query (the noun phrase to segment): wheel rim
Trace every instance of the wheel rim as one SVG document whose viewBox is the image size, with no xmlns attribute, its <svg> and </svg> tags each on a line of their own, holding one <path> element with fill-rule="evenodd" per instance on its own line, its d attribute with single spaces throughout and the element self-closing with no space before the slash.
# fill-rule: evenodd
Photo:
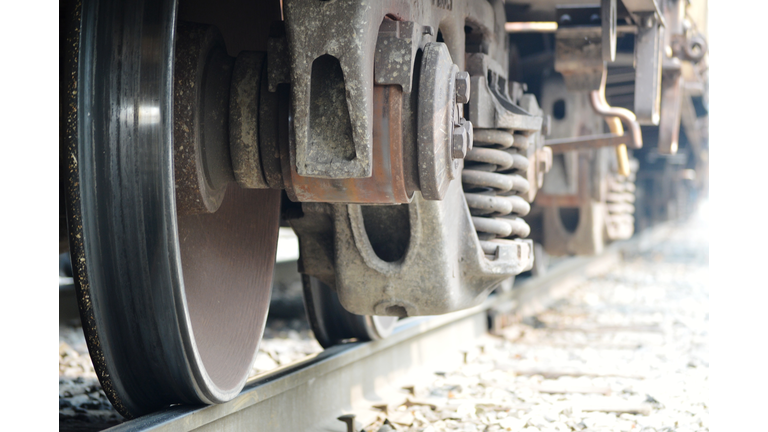
<svg viewBox="0 0 768 432">
<path fill-rule="evenodd" d="M 304 292 L 304 301 L 309 323 L 318 342 L 325 348 L 338 344 L 345 340 L 354 339 L 361 341 L 369 341 L 383 339 L 391 334 L 398 320 L 398 317 L 382 316 L 366 316 L 353 314 L 345 310 L 341 304 L 336 293 L 330 287 L 314 277 L 307 275 L 302 275 L 302 281 Z"/>
<path fill-rule="evenodd" d="M 177 216 L 173 167 L 173 63 L 176 1 L 83 1 L 77 72 L 76 128 L 80 133 L 68 144 L 68 210 L 71 242 L 83 326 L 96 371 L 109 399 L 122 415 L 131 418 L 174 403 L 217 403 L 232 399 L 242 388 L 252 365 L 266 319 L 276 247 L 280 193 L 273 190 L 242 190 L 231 183 L 217 213 Z"/>
</svg>

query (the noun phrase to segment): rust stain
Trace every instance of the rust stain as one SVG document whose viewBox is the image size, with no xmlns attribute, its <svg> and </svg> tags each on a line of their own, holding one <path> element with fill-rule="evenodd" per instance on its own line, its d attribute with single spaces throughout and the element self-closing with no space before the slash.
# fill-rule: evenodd
<svg viewBox="0 0 768 432">
<path fill-rule="evenodd" d="M 372 176 L 367 178 L 347 179 L 340 180 L 306 177 L 298 175 L 293 160 L 284 169 L 284 179 L 290 177 L 290 185 L 286 180 L 286 191 L 295 195 L 294 201 L 313 202 L 340 202 L 366 204 L 393 204 L 409 202 L 405 181 L 402 135 L 402 91 L 399 85 L 374 86 L 373 103 L 373 123 Z"/>
</svg>

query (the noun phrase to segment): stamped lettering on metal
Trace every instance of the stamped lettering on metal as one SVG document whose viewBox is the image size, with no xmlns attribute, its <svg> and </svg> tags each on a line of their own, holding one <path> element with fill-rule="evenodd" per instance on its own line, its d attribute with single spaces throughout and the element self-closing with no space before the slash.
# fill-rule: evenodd
<svg viewBox="0 0 768 432">
<path fill-rule="evenodd" d="M 453 8 L 453 0 L 432 0 L 432 5 L 436 7 L 448 10 L 452 10 Z"/>
</svg>

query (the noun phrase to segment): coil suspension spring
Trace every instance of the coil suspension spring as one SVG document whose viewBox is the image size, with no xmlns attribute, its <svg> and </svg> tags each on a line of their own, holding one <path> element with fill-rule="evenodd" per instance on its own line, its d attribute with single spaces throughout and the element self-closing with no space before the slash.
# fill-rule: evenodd
<svg viewBox="0 0 768 432">
<path fill-rule="evenodd" d="M 485 129 L 474 129 L 474 146 L 466 155 L 462 178 L 463 189 L 482 248 L 486 254 L 493 255 L 501 239 L 526 238 L 530 233 L 530 226 L 521 218 L 529 213 L 531 206 L 521 195 L 529 191 L 530 185 L 526 175 L 529 168 L 529 160 L 525 155 L 529 145 L 529 135 L 511 130 Z"/>
<path fill-rule="evenodd" d="M 630 174 L 628 177 L 615 172 L 608 175 L 607 183 L 608 191 L 606 197 L 606 232 L 609 239 L 614 240 L 627 239 L 633 234 L 634 230 L 635 177 L 640 162 L 633 158 L 629 160 Z"/>
</svg>

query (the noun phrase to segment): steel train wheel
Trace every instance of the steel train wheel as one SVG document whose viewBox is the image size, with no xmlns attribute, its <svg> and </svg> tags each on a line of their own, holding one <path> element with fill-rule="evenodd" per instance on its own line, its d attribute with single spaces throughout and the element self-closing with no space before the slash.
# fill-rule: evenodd
<svg viewBox="0 0 768 432">
<path fill-rule="evenodd" d="M 82 3 L 77 49 L 72 76 L 76 91 L 70 105 L 69 126 L 73 133 L 67 148 L 67 203 L 70 240 L 81 317 L 94 366 L 107 396 L 122 416 L 135 417 L 174 403 L 220 403 L 234 398 L 243 387 L 262 336 L 269 301 L 278 230 L 280 193 L 274 190 L 242 190 L 230 182 L 221 206 L 214 214 L 178 214 L 174 178 L 173 112 L 174 104 L 173 81 L 176 1 L 86 0 Z"/>
<path fill-rule="evenodd" d="M 353 314 L 345 310 L 341 304 L 335 291 L 316 278 L 308 275 L 302 275 L 305 306 L 310 325 L 319 343 L 325 348 L 338 344 L 345 340 L 354 339 L 361 341 L 379 340 L 390 335 L 399 318 L 388 316 L 366 316 Z"/>
</svg>

